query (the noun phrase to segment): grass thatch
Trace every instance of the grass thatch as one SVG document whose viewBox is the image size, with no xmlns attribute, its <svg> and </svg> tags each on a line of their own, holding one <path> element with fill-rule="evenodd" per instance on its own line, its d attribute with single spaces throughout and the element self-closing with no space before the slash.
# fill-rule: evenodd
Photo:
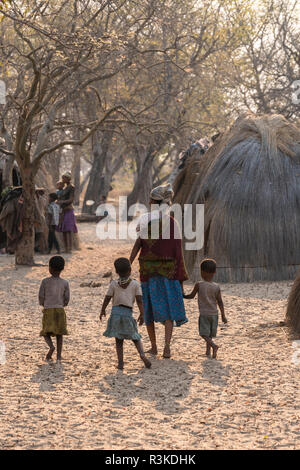
<svg viewBox="0 0 300 470">
<path fill-rule="evenodd" d="M 262 116 L 247 115 L 239 118 L 228 132 L 224 133 L 206 153 L 198 161 L 193 160 L 175 182 L 175 202 L 186 203 L 205 203 L 205 248 L 199 252 L 185 252 L 188 269 L 194 278 L 199 278 L 199 263 L 203 255 L 216 258 L 219 267 L 217 277 L 220 282 L 293 279 L 300 263 L 300 129 L 287 121 L 284 117 L 276 115 Z"/>
<path fill-rule="evenodd" d="M 286 321 L 292 335 L 295 339 L 300 337 L 300 271 L 295 280 L 289 295 L 286 316 Z"/>
</svg>

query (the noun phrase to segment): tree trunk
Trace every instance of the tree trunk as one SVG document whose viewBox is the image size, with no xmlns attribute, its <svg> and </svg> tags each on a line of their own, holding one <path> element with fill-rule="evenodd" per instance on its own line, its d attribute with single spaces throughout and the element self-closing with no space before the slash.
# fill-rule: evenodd
<svg viewBox="0 0 300 470">
<path fill-rule="evenodd" d="M 57 182 L 60 178 L 60 164 L 62 155 L 62 151 L 57 151 L 52 154 L 44 158 L 43 161 L 44 166 L 47 172 L 51 177 L 53 189 L 56 188 L 56 184 Z"/>
<path fill-rule="evenodd" d="M 151 145 L 148 150 L 133 188 L 132 192 L 129 194 L 127 204 L 128 202 L 128 208 L 132 205 L 138 202 L 142 204 L 149 205 L 149 195 L 152 188 L 152 172 L 153 160 L 156 153 Z"/>
<path fill-rule="evenodd" d="M 80 192 L 81 194 L 80 187 L 80 178 L 81 166 L 80 159 L 81 149 L 76 147 L 74 148 L 75 154 L 74 165 L 72 171 L 73 178 L 75 190 L 74 201 L 74 205 L 79 207 L 80 203 Z"/>
<path fill-rule="evenodd" d="M 91 171 L 92 170 L 88 170 L 82 181 L 80 185 L 79 192 L 80 190 L 80 195 L 84 189 L 85 186 L 90 177 Z"/>
<path fill-rule="evenodd" d="M 106 161 L 105 170 L 103 175 L 102 186 L 101 190 L 103 195 L 106 197 L 111 190 L 111 184 L 113 180 L 114 175 L 119 171 L 122 166 L 124 162 L 124 161 L 121 155 L 117 155 L 113 160 L 113 156 L 110 151 L 108 157 Z"/>
<path fill-rule="evenodd" d="M 81 171 L 80 158 L 75 167 L 74 172 L 74 182 L 75 190 L 74 201 L 74 205 L 79 206 L 80 204 L 80 173 Z"/>
<path fill-rule="evenodd" d="M 34 226 L 35 202 L 35 189 L 34 178 L 31 169 L 21 170 L 24 204 L 22 226 L 22 237 L 17 246 L 15 259 L 16 265 L 27 265 L 32 266 L 34 263 L 34 237 L 35 233 Z"/>
<path fill-rule="evenodd" d="M 103 131 L 103 138 L 100 144 L 100 137 L 99 132 L 95 132 L 92 138 L 92 143 L 93 155 L 94 157 L 88 185 L 83 204 L 82 213 L 87 213 L 91 214 L 95 212 L 101 196 L 102 195 L 103 179 L 103 172 L 105 165 L 109 147 L 111 142 L 112 136 L 113 135 L 112 131 Z M 86 204 L 88 200 L 94 201 L 94 204 L 89 206 Z"/>
</svg>

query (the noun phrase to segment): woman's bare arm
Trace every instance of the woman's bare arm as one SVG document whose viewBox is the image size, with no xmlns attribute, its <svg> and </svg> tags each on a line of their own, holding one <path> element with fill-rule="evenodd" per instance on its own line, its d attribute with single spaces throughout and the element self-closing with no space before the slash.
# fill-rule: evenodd
<svg viewBox="0 0 300 470">
<path fill-rule="evenodd" d="M 131 265 L 133 263 L 141 248 L 141 241 L 140 237 L 138 237 L 133 247 L 130 257 L 130 261 Z"/>
<path fill-rule="evenodd" d="M 143 325 L 144 321 L 144 309 L 143 305 L 142 296 L 138 295 L 136 296 L 136 300 L 140 313 L 138 320 L 139 324 L 139 325 Z"/>
</svg>

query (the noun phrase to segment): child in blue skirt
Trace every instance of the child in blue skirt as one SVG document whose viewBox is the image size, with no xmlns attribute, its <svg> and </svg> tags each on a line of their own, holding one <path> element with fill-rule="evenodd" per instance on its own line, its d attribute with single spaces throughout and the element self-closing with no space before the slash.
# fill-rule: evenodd
<svg viewBox="0 0 300 470">
<path fill-rule="evenodd" d="M 124 365 L 123 356 L 123 347 L 124 339 L 131 339 L 134 343 L 142 360 L 147 368 L 151 368 L 151 362 L 146 358 L 141 340 L 141 336 L 138 332 L 136 320 L 132 317 L 132 311 L 133 305 L 136 300 L 140 313 L 138 320 L 140 326 L 144 323 L 144 312 L 142 300 L 142 293 L 141 288 L 138 282 L 130 278 L 131 270 L 131 266 L 129 260 L 125 258 L 118 258 L 114 263 L 115 269 L 120 278 L 111 282 L 103 303 L 100 315 L 100 322 L 106 315 L 106 309 L 112 298 L 113 305 L 110 317 L 109 317 L 106 330 L 103 335 L 107 337 L 115 337 L 116 341 L 116 348 L 118 360 L 118 369 L 123 370 Z"/>
</svg>

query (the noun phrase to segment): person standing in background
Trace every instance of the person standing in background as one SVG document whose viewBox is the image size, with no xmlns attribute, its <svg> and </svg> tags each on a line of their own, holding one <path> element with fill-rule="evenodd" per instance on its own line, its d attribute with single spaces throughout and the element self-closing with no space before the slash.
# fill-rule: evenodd
<svg viewBox="0 0 300 470">
<path fill-rule="evenodd" d="M 62 232 L 63 234 L 65 249 L 67 253 L 72 253 L 72 234 L 78 232 L 77 228 L 76 223 L 73 204 L 75 191 L 75 187 L 71 183 L 71 175 L 68 171 L 62 175 L 62 180 L 65 186 L 59 198 L 56 202 L 61 207 L 62 211 L 62 220 L 59 226 L 58 231 Z"/>
<path fill-rule="evenodd" d="M 56 230 L 59 224 L 60 207 L 56 203 L 57 197 L 56 193 L 49 193 L 49 202 L 47 214 L 48 218 L 48 227 L 49 231 L 48 238 L 48 254 L 50 254 L 54 243 L 58 255 L 60 253 L 60 249 L 58 241 L 56 237 Z"/>
</svg>

